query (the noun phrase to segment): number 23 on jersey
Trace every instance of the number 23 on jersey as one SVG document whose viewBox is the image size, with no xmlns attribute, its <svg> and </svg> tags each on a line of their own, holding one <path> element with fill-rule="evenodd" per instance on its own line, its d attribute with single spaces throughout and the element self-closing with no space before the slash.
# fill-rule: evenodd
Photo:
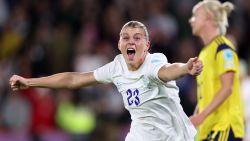
<svg viewBox="0 0 250 141">
<path fill-rule="evenodd" d="M 133 104 L 137 106 L 140 104 L 140 100 L 138 96 L 139 95 L 139 91 L 140 90 L 136 89 L 134 91 L 130 89 L 129 88 L 126 92 L 127 96 L 127 101 L 129 106 L 133 105 Z"/>
</svg>

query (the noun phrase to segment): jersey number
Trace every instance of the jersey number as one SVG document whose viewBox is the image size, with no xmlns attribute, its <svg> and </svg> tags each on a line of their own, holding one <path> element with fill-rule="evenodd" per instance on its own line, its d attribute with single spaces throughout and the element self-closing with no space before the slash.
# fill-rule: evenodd
<svg viewBox="0 0 250 141">
<path fill-rule="evenodd" d="M 129 89 L 126 91 L 127 95 L 127 100 L 130 107 L 133 103 L 134 104 L 137 106 L 140 104 L 140 100 L 138 96 L 139 95 L 139 91 L 140 90 L 136 89 L 133 91 Z"/>
</svg>

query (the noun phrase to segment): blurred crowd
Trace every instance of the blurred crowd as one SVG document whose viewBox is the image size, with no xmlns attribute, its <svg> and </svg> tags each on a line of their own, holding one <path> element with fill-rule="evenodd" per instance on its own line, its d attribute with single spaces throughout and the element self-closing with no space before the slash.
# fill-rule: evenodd
<svg viewBox="0 0 250 141">
<path fill-rule="evenodd" d="M 131 20 L 137 20 L 142 22 L 147 26 L 150 33 L 151 47 L 150 52 L 160 52 L 165 54 L 170 62 L 185 62 L 191 57 L 197 56 L 202 47 L 200 40 L 192 36 L 191 29 L 188 21 L 192 13 L 192 8 L 198 0 L 76 0 L 0 0 L 0 118 L 0 141 L 123 141 L 129 128 L 130 116 L 123 106 L 122 97 L 113 85 L 101 85 L 74 90 L 60 89 L 61 90 L 40 88 L 26 90 L 15 92 L 11 91 L 8 82 L 11 75 L 16 74 L 26 77 L 39 77 L 67 71 L 74 71 L 83 72 L 93 70 L 111 61 L 119 52 L 117 48 L 120 30 L 123 24 Z M 237 51 L 241 60 L 242 84 L 242 95 L 248 105 L 246 109 L 246 124 L 250 124 L 250 113 L 249 109 L 250 93 L 250 44 L 249 40 L 250 32 L 250 4 L 248 0 L 234 0 L 235 10 L 230 17 L 228 32 L 228 36 L 237 47 Z M 196 79 L 188 75 L 176 81 L 180 91 L 181 103 L 187 115 L 191 115 L 196 104 Z"/>
</svg>

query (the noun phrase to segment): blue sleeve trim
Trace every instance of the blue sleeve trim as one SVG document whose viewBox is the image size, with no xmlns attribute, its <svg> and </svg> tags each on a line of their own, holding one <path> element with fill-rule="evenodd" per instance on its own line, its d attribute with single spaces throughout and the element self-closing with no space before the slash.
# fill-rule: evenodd
<svg viewBox="0 0 250 141">
<path fill-rule="evenodd" d="M 223 43 L 219 45 L 216 51 L 216 52 L 215 59 L 217 55 L 220 51 L 221 51 L 225 49 L 230 49 L 235 52 L 235 50 L 226 44 L 224 43 Z"/>
</svg>

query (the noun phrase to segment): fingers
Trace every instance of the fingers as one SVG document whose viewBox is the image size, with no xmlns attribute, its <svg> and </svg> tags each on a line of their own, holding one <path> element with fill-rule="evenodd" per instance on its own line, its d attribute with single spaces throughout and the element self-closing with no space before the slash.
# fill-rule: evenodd
<svg viewBox="0 0 250 141">
<path fill-rule="evenodd" d="M 192 62 L 196 62 L 198 59 L 198 57 L 193 57 L 195 58 L 191 58 Z"/>
<path fill-rule="evenodd" d="M 16 91 L 20 89 L 21 88 L 17 85 L 11 85 L 11 89 L 14 91 Z"/>
<path fill-rule="evenodd" d="M 195 58 L 190 58 L 187 63 L 190 67 L 194 65 L 195 64 L 200 61 L 198 58 L 199 57 L 193 57 Z"/>
<path fill-rule="evenodd" d="M 17 75 L 13 75 L 10 79 L 9 81 L 10 85 L 14 85 L 16 83 L 17 79 Z"/>
<path fill-rule="evenodd" d="M 10 85 L 12 90 L 15 91 L 19 90 L 21 88 L 20 77 L 16 75 L 14 75 L 10 78 L 9 83 Z"/>
<path fill-rule="evenodd" d="M 14 75 L 10 78 L 9 83 L 11 86 L 15 85 L 16 81 L 16 76 Z"/>
<path fill-rule="evenodd" d="M 188 68 L 189 72 L 189 74 L 197 76 L 198 75 L 202 72 L 203 68 L 203 66 L 202 61 L 197 58 L 199 57 L 193 57 L 195 58 L 190 58 L 188 62 L 187 63 Z"/>
<path fill-rule="evenodd" d="M 13 91 L 15 91 L 19 90 L 19 88 L 12 88 Z"/>
<path fill-rule="evenodd" d="M 194 68 L 194 75 L 198 75 L 202 72 L 203 68 L 204 67 L 197 67 L 199 68 Z"/>
<path fill-rule="evenodd" d="M 199 61 L 194 64 L 194 68 L 197 70 L 202 70 L 203 66 L 202 62 L 200 61 Z"/>
<path fill-rule="evenodd" d="M 16 91 L 20 89 L 20 85 L 16 83 L 12 83 L 11 85 L 11 89 L 14 91 Z"/>
<path fill-rule="evenodd" d="M 198 61 L 198 57 L 194 63 L 193 61 L 193 75 L 198 75 L 202 72 L 203 68 L 203 65 L 201 61 L 199 59 Z"/>
<path fill-rule="evenodd" d="M 202 69 L 203 68 L 203 64 L 202 61 L 197 58 L 197 59 L 193 64 L 193 66 L 197 69 Z"/>
</svg>

